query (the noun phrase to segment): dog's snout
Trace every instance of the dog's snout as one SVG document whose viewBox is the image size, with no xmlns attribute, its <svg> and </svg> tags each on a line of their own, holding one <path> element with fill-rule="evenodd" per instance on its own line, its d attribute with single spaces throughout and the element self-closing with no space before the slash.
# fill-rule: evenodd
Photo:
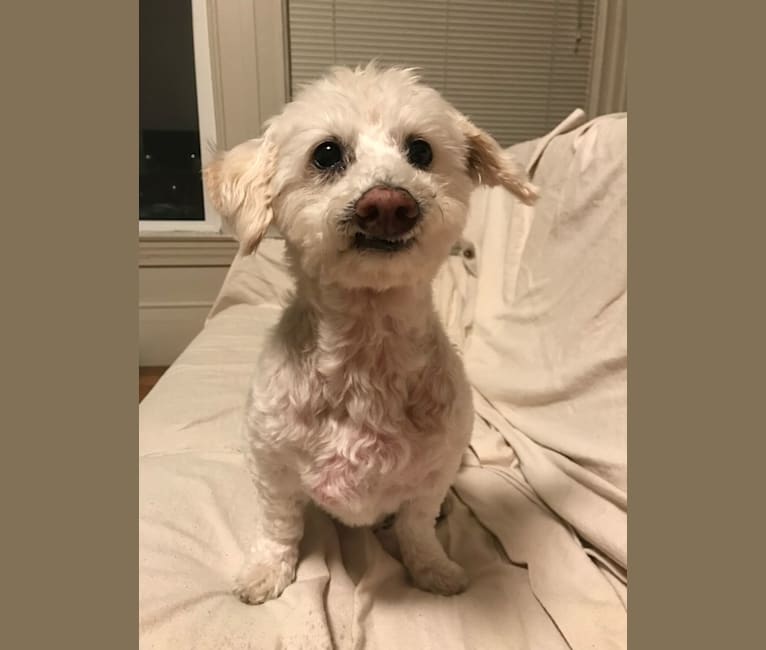
<svg viewBox="0 0 766 650">
<path fill-rule="evenodd" d="M 414 198 L 406 191 L 401 189 L 382 186 L 377 186 L 368 190 L 356 203 L 354 218 L 357 225 L 366 233 L 376 237 L 389 238 L 401 236 L 411 229 L 415 224 L 420 216 L 420 210 Z"/>
</svg>

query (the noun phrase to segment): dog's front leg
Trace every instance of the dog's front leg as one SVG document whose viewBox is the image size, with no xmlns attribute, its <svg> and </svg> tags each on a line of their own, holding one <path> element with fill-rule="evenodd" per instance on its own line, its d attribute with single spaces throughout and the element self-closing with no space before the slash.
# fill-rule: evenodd
<svg viewBox="0 0 766 650">
<path fill-rule="evenodd" d="M 289 468 L 258 463 L 251 459 L 251 468 L 256 488 L 257 528 L 257 537 L 236 580 L 235 593 L 241 601 L 250 604 L 258 604 L 277 597 L 294 579 L 298 558 L 299 544 L 303 535 L 305 498 L 297 486 L 297 478 Z"/>
<path fill-rule="evenodd" d="M 405 503 L 400 507 L 395 520 L 394 527 L 399 543 L 402 559 L 414 582 L 419 588 L 443 595 L 453 595 L 464 590 L 468 584 L 468 578 L 463 568 L 449 558 L 436 535 L 435 524 L 445 494 L 418 497 Z"/>
</svg>

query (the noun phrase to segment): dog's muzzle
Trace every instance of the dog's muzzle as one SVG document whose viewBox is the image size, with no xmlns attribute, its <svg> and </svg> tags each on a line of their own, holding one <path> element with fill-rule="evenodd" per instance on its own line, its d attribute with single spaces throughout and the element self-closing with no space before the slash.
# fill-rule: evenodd
<svg viewBox="0 0 766 650">
<path fill-rule="evenodd" d="M 359 230 L 354 236 L 354 247 L 361 249 L 392 251 L 400 250 L 411 245 L 412 240 L 408 235 L 422 217 L 418 204 L 409 192 L 403 189 L 384 186 L 375 186 L 363 194 L 356 203 L 354 207 L 353 221 Z"/>
</svg>

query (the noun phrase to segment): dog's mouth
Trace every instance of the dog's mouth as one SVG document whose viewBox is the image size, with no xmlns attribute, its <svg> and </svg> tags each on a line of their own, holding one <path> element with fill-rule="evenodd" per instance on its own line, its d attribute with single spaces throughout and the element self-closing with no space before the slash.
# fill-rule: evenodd
<svg viewBox="0 0 766 650">
<path fill-rule="evenodd" d="M 415 243 L 415 237 L 411 236 L 407 238 L 391 239 L 379 238 L 371 236 L 361 232 L 355 232 L 353 239 L 353 247 L 358 250 L 371 251 L 396 252 L 408 249 Z"/>
</svg>

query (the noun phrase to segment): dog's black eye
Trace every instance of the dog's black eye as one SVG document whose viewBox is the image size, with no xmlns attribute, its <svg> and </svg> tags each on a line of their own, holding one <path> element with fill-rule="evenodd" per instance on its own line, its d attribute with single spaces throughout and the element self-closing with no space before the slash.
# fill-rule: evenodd
<svg viewBox="0 0 766 650">
<path fill-rule="evenodd" d="M 407 156 L 410 163 L 415 167 L 421 169 L 425 169 L 431 164 L 433 157 L 432 151 L 430 146 L 425 140 L 419 139 L 414 139 L 408 143 Z"/>
<path fill-rule="evenodd" d="M 326 141 L 317 146 L 312 155 L 313 164 L 319 169 L 323 170 L 327 170 L 335 168 L 342 164 L 343 160 L 343 149 L 337 142 L 331 141 Z"/>
</svg>

